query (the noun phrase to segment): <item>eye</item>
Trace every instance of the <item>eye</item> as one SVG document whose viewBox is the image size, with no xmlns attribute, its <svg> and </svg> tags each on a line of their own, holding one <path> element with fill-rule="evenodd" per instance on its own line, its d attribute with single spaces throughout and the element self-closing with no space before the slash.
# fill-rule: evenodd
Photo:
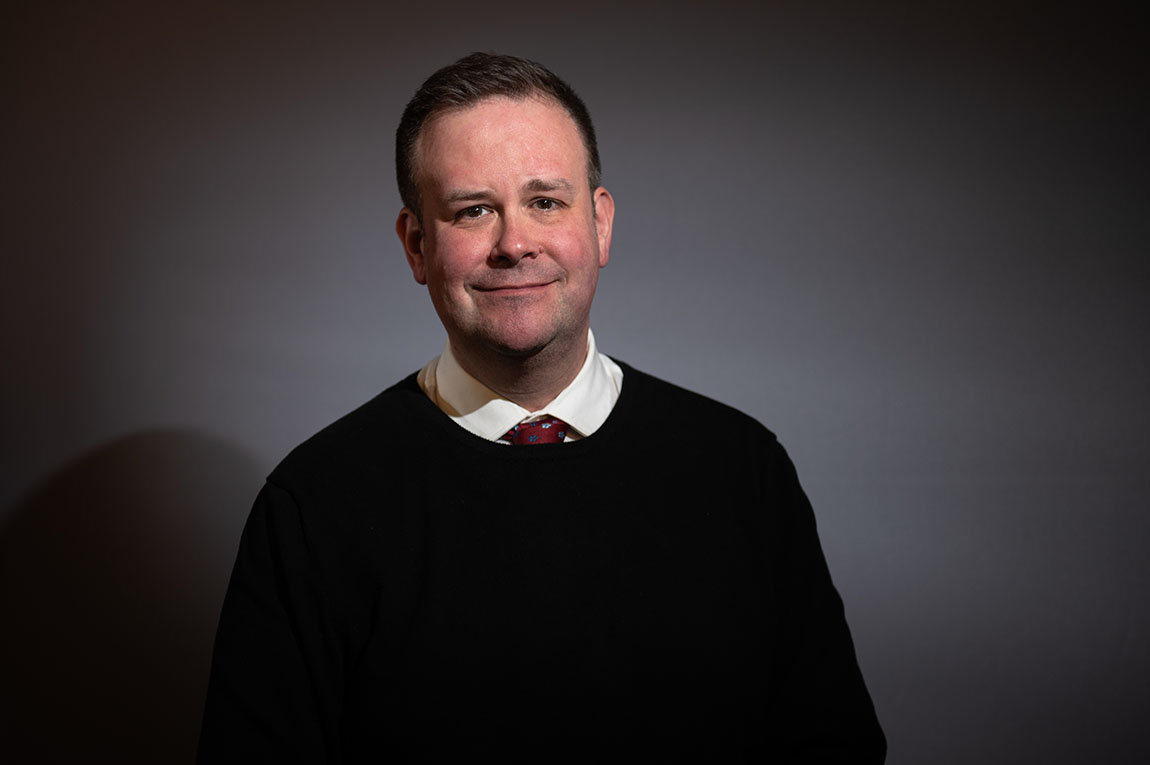
<svg viewBox="0 0 1150 765">
<path fill-rule="evenodd" d="M 547 212 L 555 210 L 559 208 L 560 204 L 559 202 L 553 199 L 546 198 L 542 198 L 534 201 L 533 205 L 536 209 Z"/>
<path fill-rule="evenodd" d="M 456 215 L 456 219 L 477 219 L 485 215 L 489 212 L 487 208 L 481 205 L 473 205 L 460 210 Z"/>
</svg>

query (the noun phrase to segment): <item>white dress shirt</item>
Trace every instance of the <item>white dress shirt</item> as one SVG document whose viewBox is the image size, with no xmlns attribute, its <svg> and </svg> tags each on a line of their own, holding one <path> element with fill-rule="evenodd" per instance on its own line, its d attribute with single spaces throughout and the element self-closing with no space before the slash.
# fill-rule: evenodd
<svg viewBox="0 0 1150 765">
<path fill-rule="evenodd" d="M 486 440 L 498 441 L 516 425 L 549 416 L 556 417 L 569 424 L 566 441 L 576 440 L 593 434 L 607 419 L 620 394 L 624 374 L 615 362 L 597 351 L 593 334 L 589 329 L 587 355 L 582 367 L 572 382 L 549 403 L 537 411 L 528 410 L 494 392 L 473 377 L 460 366 L 447 342 L 441 355 L 428 362 L 418 374 L 418 383 L 427 396 L 461 427 Z"/>
</svg>

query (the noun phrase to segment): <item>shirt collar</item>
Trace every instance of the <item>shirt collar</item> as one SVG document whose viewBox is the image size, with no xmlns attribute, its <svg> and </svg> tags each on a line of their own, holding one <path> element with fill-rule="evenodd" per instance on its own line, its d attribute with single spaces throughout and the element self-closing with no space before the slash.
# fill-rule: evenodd
<svg viewBox="0 0 1150 765">
<path fill-rule="evenodd" d="M 622 382 L 622 372 L 612 360 L 597 351 L 593 333 L 589 329 L 587 355 L 583 365 L 572 382 L 549 403 L 537 411 L 530 411 L 502 397 L 474 378 L 459 365 L 448 342 L 440 356 L 428 363 L 419 374 L 419 385 L 435 404 L 463 428 L 487 440 L 496 441 L 517 424 L 546 415 L 557 417 L 567 423 L 581 437 L 591 435 L 606 421 L 618 397 Z"/>
</svg>

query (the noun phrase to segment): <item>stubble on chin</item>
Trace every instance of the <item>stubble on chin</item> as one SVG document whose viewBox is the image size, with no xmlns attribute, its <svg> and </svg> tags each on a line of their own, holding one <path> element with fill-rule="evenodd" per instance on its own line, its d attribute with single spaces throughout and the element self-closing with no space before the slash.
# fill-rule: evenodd
<svg viewBox="0 0 1150 765">
<path fill-rule="evenodd" d="M 553 315 L 548 321 L 543 322 L 526 315 L 528 307 L 524 306 L 523 315 L 516 317 L 514 305 L 507 314 L 501 317 L 481 316 L 477 329 L 477 337 L 483 346 L 496 355 L 519 360 L 530 358 L 544 353 L 555 344 L 562 334 L 558 320 Z"/>
</svg>

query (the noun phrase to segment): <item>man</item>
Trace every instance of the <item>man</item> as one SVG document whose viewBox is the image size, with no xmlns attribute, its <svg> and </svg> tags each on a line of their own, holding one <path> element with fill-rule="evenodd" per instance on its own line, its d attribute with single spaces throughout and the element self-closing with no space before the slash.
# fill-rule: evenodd
<svg viewBox="0 0 1150 765">
<path fill-rule="evenodd" d="M 839 601 L 820 551 L 811 512 L 786 455 L 769 431 L 735 410 L 660 381 L 599 353 L 588 320 L 599 271 L 608 262 L 615 201 L 602 185 L 594 131 L 583 102 L 560 79 L 537 63 L 476 53 L 432 75 L 408 105 L 397 134 L 397 171 L 404 204 L 396 225 L 416 282 L 426 285 L 449 339 L 440 357 L 297 448 L 270 476 L 246 526 L 219 628 L 200 751 L 200 760 L 460 762 L 485 754 L 509 762 L 635 760 L 643 762 L 882 762 L 886 746 L 858 669 Z"/>
</svg>

